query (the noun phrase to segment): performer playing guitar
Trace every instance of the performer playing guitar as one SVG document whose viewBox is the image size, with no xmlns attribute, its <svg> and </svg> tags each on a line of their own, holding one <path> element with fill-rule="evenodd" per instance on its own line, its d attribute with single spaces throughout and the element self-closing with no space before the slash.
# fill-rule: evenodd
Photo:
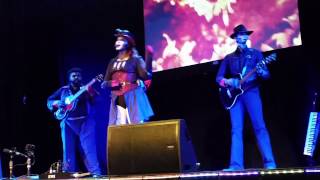
<svg viewBox="0 0 320 180">
<path fill-rule="evenodd" d="M 248 112 L 253 127 L 260 152 L 263 159 L 264 168 L 269 169 L 276 169 L 276 164 L 273 155 L 268 131 L 265 124 L 263 115 L 262 102 L 260 97 L 259 86 L 261 80 L 267 79 L 270 77 L 270 73 L 266 64 L 275 59 L 275 54 L 271 55 L 264 59 L 262 53 L 258 50 L 247 46 L 247 42 L 253 31 L 249 30 L 248 31 L 242 23 L 233 29 L 234 32 L 230 35 L 230 38 L 234 39 L 238 47 L 231 53 L 227 55 L 222 62 L 217 73 L 216 80 L 220 87 L 221 99 L 229 111 L 231 120 L 232 134 L 231 133 L 232 140 L 229 167 L 223 170 L 228 171 L 233 171 L 245 169 L 243 149 L 243 135 L 245 116 Z M 240 74 L 240 78 L 234 78 L 236 74 Z"/>
<path fill-rule="evenodd" d="M 92 111 L 94 107 L 94 96 L 99 93 L 91 86 L 96 82 L 102 80 L 102 75 L 99 75 L 91 80 L 89 83 L 83 86 L 82 81 L 82 70 L 79 68 L 72 68 L 67 72 L 68 84 L 60 88 L 48 97 L 47 104 L 49 110 L 53 111 L 55 118 L 59 120 L 60 124 L 63 152 L 63 172 L 79 172 L 80 170 L 78 164 L 79 162 L 78 158 L 81 157 L 86 167 L 86 171 L 93 175 L 100 175 L 101 172 L 97 155 L 95 139 L 96 123 L 95 116 L 92 115 Z M 76 155 L 80 153 L 80 157 Z"/>
<path fill-rule="evenodd" d="M 248 80 L 257 70 L 259 68 L 271 62 L 276 60 L 276 55 L 277 54 L 273 53 L 262 60 L 257 64 L 255 68 L 254 68 L 244 76 L 240 73 L 236 75 L 238 76 L 233 78 L 237 78 L 239 81 L 237 85 L 237 87 L 233 87 L 229 86 L 221 87 L 219 88 L 220 96 L 221 101 L 225 108 L 229 110 L 230 109 L 231 109 L 234 104 L 239 96 L 244 93 L 244 92 L 248 87 L 242 87 L 242 84 Z"/>
</svg>

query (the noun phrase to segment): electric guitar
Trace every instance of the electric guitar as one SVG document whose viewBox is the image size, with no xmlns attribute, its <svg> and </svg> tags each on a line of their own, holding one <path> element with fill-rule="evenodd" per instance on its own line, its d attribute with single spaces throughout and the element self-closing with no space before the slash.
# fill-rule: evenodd
<svg viewBox="0 0 320 180">
<path fill-rule="evenodd" d="M 101 82 L 103 80 L 103 76 L 104 75 L 100 74 L 99 75 L 92 79 L 89 83 L 84 86 L 82 86 L 78 92 L 73 95 L 68 96 L 62 100 L 63 105 L 58 108 L 54 113 L 54 117 L 58 120 L 61 120 L 66 118 L 70 112 L 74 110 L 77 104 L 78 100 L 77 98 L 85 92 L 87 91 L 90 86 L 97 82 Z"/>
<path fill-rule="evenodd" d="M 236 101 L 239 96 L 244 93 L 245 90 L 241 87 L 242 84 L 257 71 L 258 67 L 264 65 L 268 64 L 271 62 L 276 60 L 276 55 L 277 54 L 273 53 L 257 63 L 256 67 L 249 72 L 248 72 L 243 78 L 241 74 L 238 74 L 237 77 L 233 77 L 239 79 L 239 87 L 236 88 L 232 87 L 220 87 L 219 90 L 220 95 L 220 99 L 224 107 L 228 110 L 232 108 Z"/>
</svg>

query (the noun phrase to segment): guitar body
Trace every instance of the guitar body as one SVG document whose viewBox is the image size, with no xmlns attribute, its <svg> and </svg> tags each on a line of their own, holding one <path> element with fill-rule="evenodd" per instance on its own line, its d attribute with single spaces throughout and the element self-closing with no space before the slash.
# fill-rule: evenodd
<svg viewBox="0 0 320 180">
<path fill-rule="evenodd" d="M 244 92 L 240 85 L 240 87 L 239 88 L 225 87 L 220 87 L 219 90 L 220 95 L 220 99 L 224 107 L 228 110 L 232 108 L 232 107 L 235 103 L 238 97 Z M 240 80 L 242 78 L 240 74 L 239 74 L 237 78 Z"/>
<path fill-rule="evenodd" d="M 67 118 L 69 113 L 74 110 L 78 101 L 76 100 L 74 101 L 69 104 L 62 107 L 58 108 L 58 110 L 54 112 L 54 115 L 57 120 L 61 120 Z"/>
<path fill-rule="evenodd" d="M 220 95 L 220 99 L 224 107 L 228 110 L 232 108 L 232 107 L 235 103 L 239 95 L 240 96 L 244 91 L 240 88 L 227 88 L 221 87 L 219 90 Z"/>
</svg>

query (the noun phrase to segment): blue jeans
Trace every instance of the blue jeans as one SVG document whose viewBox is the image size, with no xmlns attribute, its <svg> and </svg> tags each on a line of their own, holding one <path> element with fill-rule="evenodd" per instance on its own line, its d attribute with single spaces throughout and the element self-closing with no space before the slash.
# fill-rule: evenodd
<svg viewBox="0 0 320 180">
<path fill-rule="evenodd" d="M 269 135 L 264 122 L 262 106 L 261 100 L 258 88 L 252 88 L 240 95 L 234 105 L 230 110 L 231 121 L 232 127 L 232 141 L 231 150 L 230 167 L 238 169 L 244 169 L 243 150 L 243 134 L 244 116 L 246 111 L 248 112 L 250 117 L 256 138 L 257 139 L 258 147 L 263 158 L 264 167 L 269 167 L 271 166 L 276 167 L 272 151 L 271 146 Z"/>
<path fill-rule="evenodd" d="M 101 173 L 97 157 L 97 153 L 95 139 L 95 122 L 91 119 L 84 118 L 86 119 L 70 120 L 63 120 L 60 124 L 61 130 L 61 134 L 63 145 L 63 164 L 64 162 L 63 170 L 67 172 L 74 172 L 78 171 L 76 156 L 76 152 L 79 151 L 86 167 L 89 172 L 95 174 L 100 175 Z"/>
</svg>

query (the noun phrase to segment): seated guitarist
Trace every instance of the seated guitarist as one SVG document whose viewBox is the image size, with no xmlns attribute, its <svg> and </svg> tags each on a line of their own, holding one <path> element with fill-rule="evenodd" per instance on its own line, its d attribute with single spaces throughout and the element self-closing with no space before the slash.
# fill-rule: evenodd
<svg viewBox="0 0 320 180">
<path fill-rule="evenodd" d="M 248 31 L 244 25 L 239 25 L 234 28 L 234 32 L 229 36 L 237 42 L 237 49 L 232 53 L 226 56 L 220 66 L 216 78 L 217 83 L 219 84 L 221 88 L 241 88 L 244 92 L 236 100 L 230 109 L 230 113 L 232 128 L 232 137 L 231 154 L 229 168 L 223 170 L 229 171 L 244 170 L 243 139 L 243 134 L 242 134 L 244 122 L 245 112 L 248 112 L 253 126 L 259 149 L 263 158 L 264 168 L 268 169 L 272 169 L 276 168 L 268 132 L 265 125 L 263 114 L 262 105 L 258 85 L 260 79 L 265 79 L 269 77 L 269 72 L 266 65 L 256 67 L 257 63 L 263 59 L 262 53 L 256 49 L 248 48 L 246 43 L 249 38 L 249 35 L 254 31 Z M 238 78 L 234 78 L 237 74 L 241 74 L 243 76 L 255 68 L 254 74 L 244 82 L 242 84 Z"/>
<path fill-rule="evenodd" d="M 70 111 L 66 117 L 61 120 L 60 124 L 61 130 L 61 134 L 63 146 L 63 172 L 79 172 L 78 160 L 77 158 L 79 153 L 87 169 L 91 174 L 98 177 L 101 173 L 97 157 L 97 153 L 95 139 L 95 121 L 89 115 L 90 106 L 92 105 L 93 96 L 97 93 L 92 87 L 89 87 L 87 91 L 76 99 L 74 106 Z M 57 110 L 59 108 L 64 108 L 68 105 L 64 102 L 66 98 L 77 93 L 82 85 L 82 77 L 80 68 L 73 68 L 68 71 L 68 78 L 69 84 L 60 88 L 48 98 L 47 103 L 48 108 L 53 111 Z"/>
<path fill-rule="evenodd" d="M 111 91 L 111 101 L 109 113 L 109 125 L 114 125 L 133 124 L 142 123 L 147 120 L 154 114 L 145 91 L 151 80 L 151 73 L 147 71 L 145 62 L 141 56 L 140 56 L 135 48 L 135 41 L 132 34 L 127 30 L 116 29 L 116 34 L 115 49 L 118 53 L 116 57 L 110 60 L 105 74 L 104 81 L 101 85 L 102 89 L 109 88 Z"/>
</svg>

